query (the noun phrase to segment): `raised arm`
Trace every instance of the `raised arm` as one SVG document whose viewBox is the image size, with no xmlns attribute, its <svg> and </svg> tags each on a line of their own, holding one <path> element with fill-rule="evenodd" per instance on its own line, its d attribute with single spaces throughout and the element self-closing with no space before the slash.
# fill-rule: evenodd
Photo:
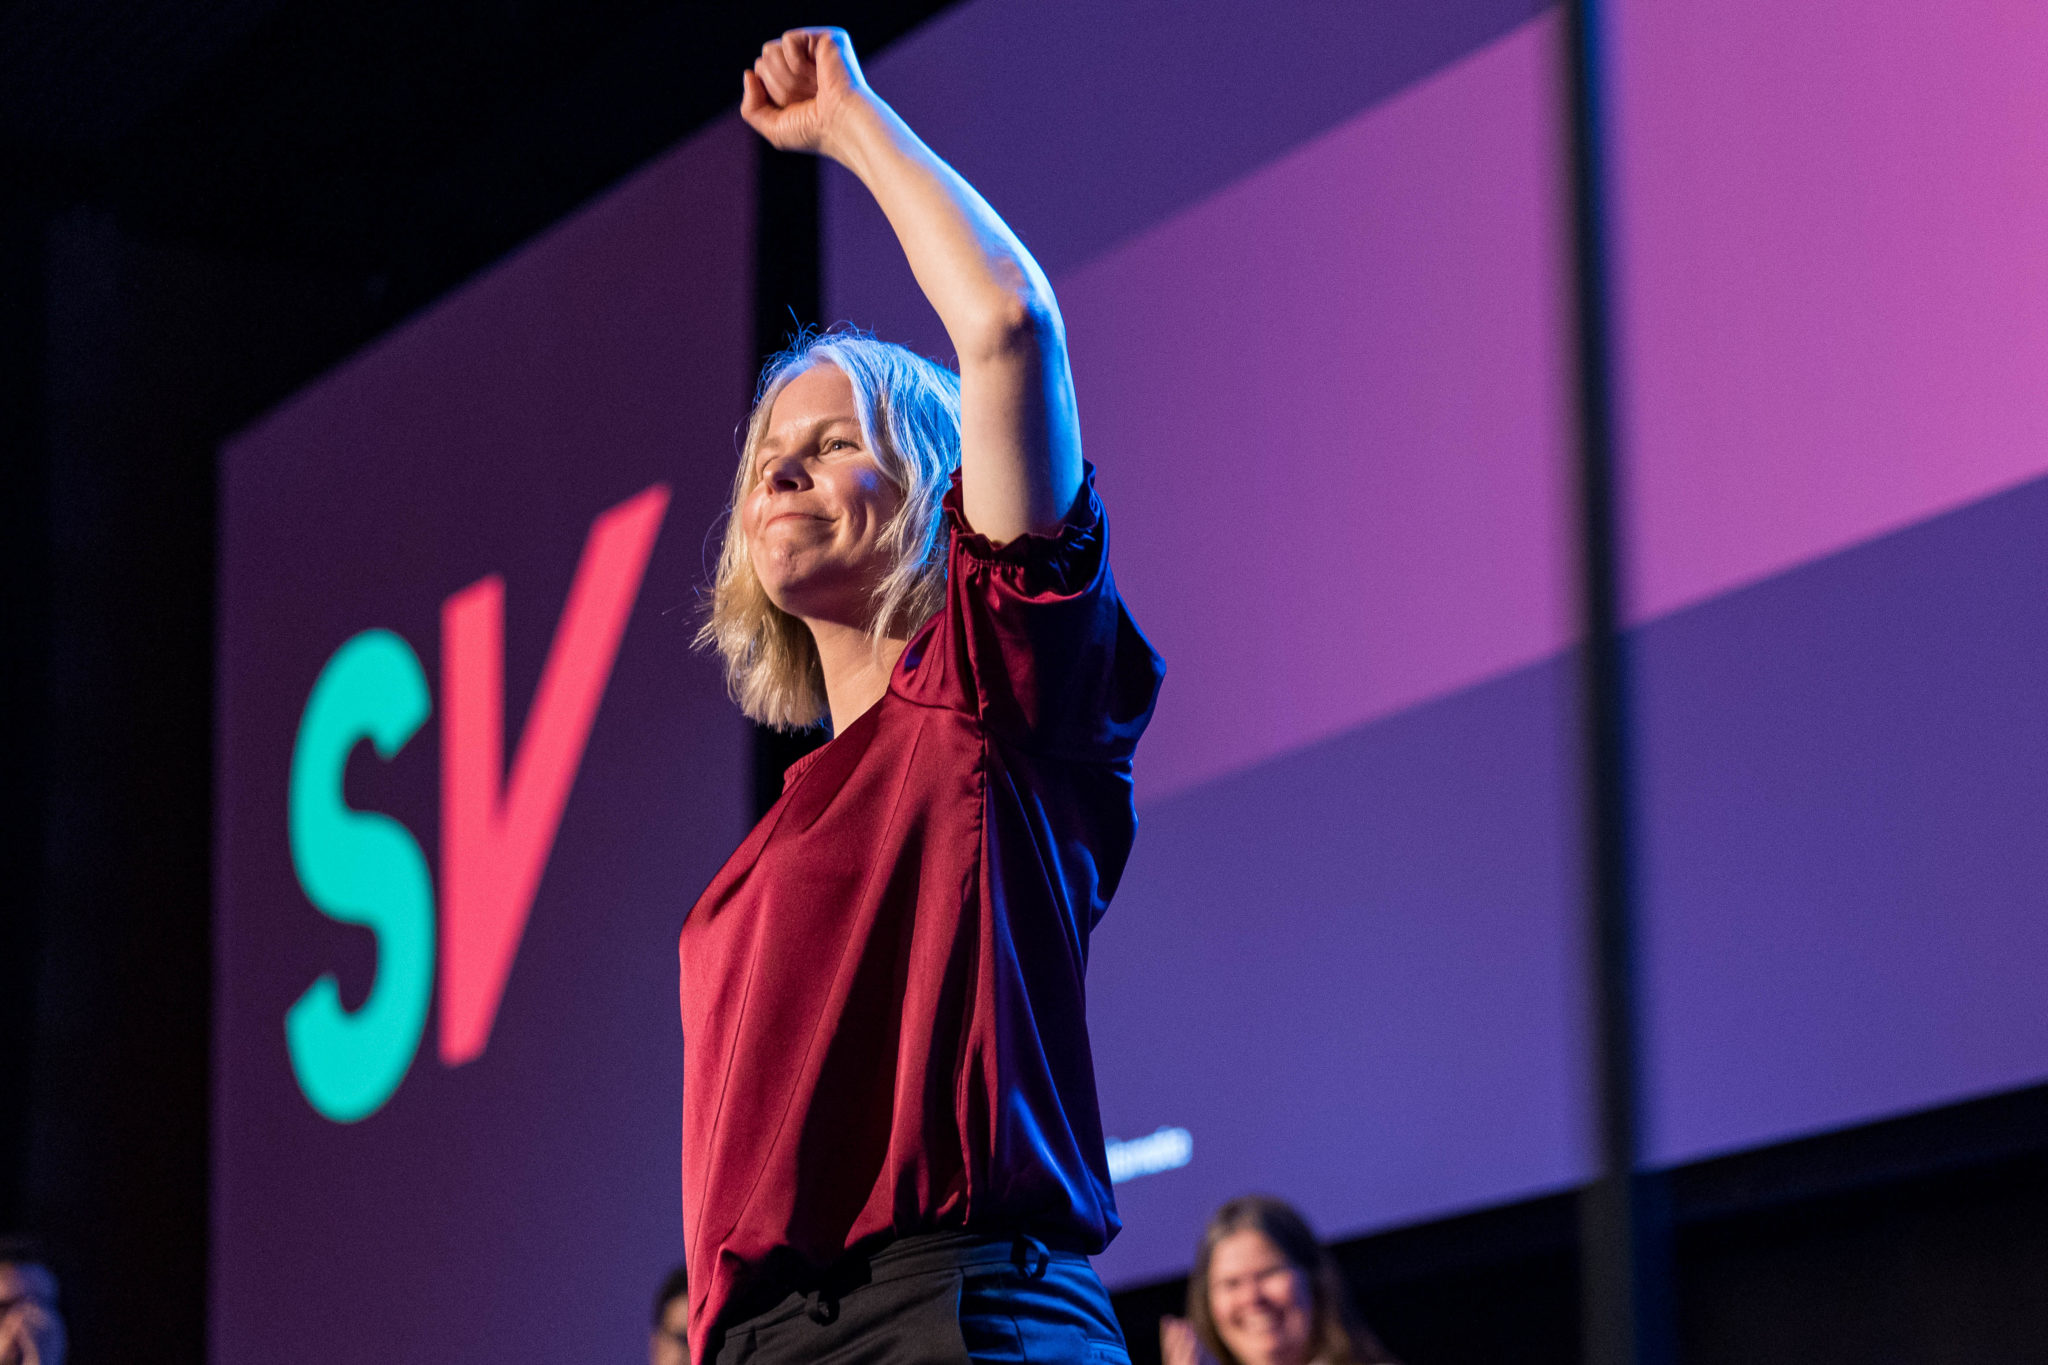
<svg viewBox="0 0 2048 1365">
<path fill-rule="evenodd" d="M 743 79 L 742 117 L 777 148 L 823 154 L 850 170 L 873 195 L 895 231 L 916 277 L 957 351 L 962 381 L 962 498 L 969 525 L 997 542 L 1056 528 L 1078 494 L 1082 472 L 1079 435 L 1064 329 L 1049 282 L 1025 248 L 975 189 L 935 155 L 865 82 L 846 32 L 830 28 L 794 30 L 769 43 Z"/>
</svg>

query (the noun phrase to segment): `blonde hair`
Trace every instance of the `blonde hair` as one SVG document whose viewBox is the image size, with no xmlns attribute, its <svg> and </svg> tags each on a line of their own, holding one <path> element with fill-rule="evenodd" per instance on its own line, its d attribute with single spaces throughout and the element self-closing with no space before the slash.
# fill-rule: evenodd
<svg viewBox="0 0 2048 1365">
<path fill-rule="evenodd" d="M 821 364 L 843 371 L 851 385 L 864 443 L 902 502 L 879 536 L 894 565 L 875 588 L 870 634 L 877 648 L 889 637 L 917 629 L 939 609 L 947 570 L 942 501 L 960 461 L 959 379 L 955 373 L 900 346 L 851 329 L 801 335 L 765 366 L 747 427 L 713 584 L 709 615 L 695 638 L 698 647 L 716 649 L 723 661 L 729 693 L 747 717 L 778 730 L 799 730 L 819 723 L 829 712 L 820 661 L 808 627 L 772 602 L 755 574 L 740 513 L 777 397 L 793 379 Z"/>
</svg>

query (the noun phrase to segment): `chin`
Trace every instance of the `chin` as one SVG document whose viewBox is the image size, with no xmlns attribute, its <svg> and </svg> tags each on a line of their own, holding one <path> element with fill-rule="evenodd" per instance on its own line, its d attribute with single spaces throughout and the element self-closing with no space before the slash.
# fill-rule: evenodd
<svg viewBox="0 0 2048 1365">
<path fill-rule="evenodd" d="M 763 574 L 757 565 L 756 576 L 769 600 L 783 613 L 806 620 L 865 624 L 872 611 L 873 586 L 860 574 L 845 571 L 834 566 L 824 572 Z"/>
<path fill-rule="evenodd" d="M 755 577 L 770 602 L 780 610 L 791 615 L 804 616 L 815 606 L 822 587 L 817 574 L 804 572 L 801 567 L 784 562 L 764 565 L 757 562 L 754 566 Z"/>
<path fill-rule="evenodd" d="M 1306 1358 L 1305 1344 L 1278 1340 L 1272 1337 L 1261 1336 L 1234 1344 L 1226 1342 L 1242 1365 L 1265 1365 L 1269 1362 L 1274 1362 Z"/>
</svg>

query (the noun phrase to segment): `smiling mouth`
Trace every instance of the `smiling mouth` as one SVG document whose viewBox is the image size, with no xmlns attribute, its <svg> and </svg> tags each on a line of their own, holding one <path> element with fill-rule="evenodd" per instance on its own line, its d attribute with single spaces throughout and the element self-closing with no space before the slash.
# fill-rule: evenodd
<svg viewBox="0 0 2048 1365">
<path fill-rule="evenodd" d="M 1279 1331 L 1284 1325 L 1283 1315 L 1276 1313 L 1256 1311 L 1240 1318 L 1236 1324 L 1239 1329 L 1252 1332 L 1271 1333 Z"/>
</svg>

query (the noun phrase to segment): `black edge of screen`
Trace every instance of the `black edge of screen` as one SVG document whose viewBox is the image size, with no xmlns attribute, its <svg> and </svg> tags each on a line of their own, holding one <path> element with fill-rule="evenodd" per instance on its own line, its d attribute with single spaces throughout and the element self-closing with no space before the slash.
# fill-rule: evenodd
<svg viewBox="0 0 2048 1365">
<path fill-rule="evenodd" d="M 779 152 L 757 141 L 753 338 L 758 363 L 787 347 L 804 328 L 819 326 L 822 307 L 820 264 L 821 236 L 819 162 L 812 156 Z M 783 775 L 788 766 L 830 737 L 823 727 L 792 733 L 752 725 L 752 819 L 759 819 L 780 795 Z"/>
</svg>

